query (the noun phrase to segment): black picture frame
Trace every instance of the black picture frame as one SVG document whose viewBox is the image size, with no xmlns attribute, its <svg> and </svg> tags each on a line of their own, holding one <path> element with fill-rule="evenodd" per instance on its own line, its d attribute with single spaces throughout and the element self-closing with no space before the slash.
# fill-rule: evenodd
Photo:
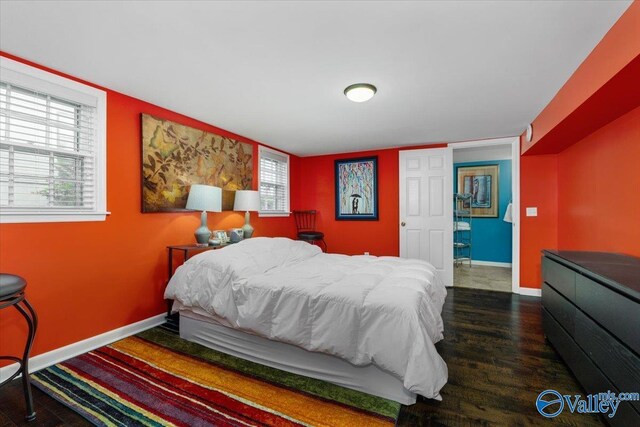
<svg viewBox="0 0 640 427">
<path fill-rule="evenodd" d="M 378 156 L 364 157 L 335 160 L 335 220 L 369 220 L 374 221 L 379 219 L 378 200 Z"/>
</svg>

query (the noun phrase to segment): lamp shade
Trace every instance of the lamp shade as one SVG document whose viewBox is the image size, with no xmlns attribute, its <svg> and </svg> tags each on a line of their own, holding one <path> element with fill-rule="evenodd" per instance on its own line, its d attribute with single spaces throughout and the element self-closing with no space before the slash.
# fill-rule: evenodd
<svg viewBox="0 0 640 427">
<path fill-rule="evenodd" d="M 186 209 L 202 211 L 217 212 L 222 212 L 222 189 L 218 187 L 195 184 L 191 186 L 186 206 Z"/>
<path fill-rule="evenodd" d="M 513 208 L 511 201 L 507 206 L 503 220 L 504 221 L 509 223 L 513 223 L 513 216 L 512 212 Z"/>
<path fill-rule="evenodd" d="M 258 191 L 248 190 L 237 190 L 235 194 L 234 211 L 259 211 L 260 207 L 260 199 Z"/>
</svg>

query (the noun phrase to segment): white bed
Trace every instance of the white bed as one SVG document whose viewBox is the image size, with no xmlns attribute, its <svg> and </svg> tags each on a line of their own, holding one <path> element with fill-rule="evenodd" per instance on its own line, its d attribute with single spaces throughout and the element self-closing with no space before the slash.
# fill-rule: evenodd
<svg viewBox="0 0 640 427">
<path fill-rule="evenodd" d="M 165 292 L 165 297 L 175 300 L 174 309 L 181 312 L 181 336 L 220 351 L 281 369 L 317 378 L 408 404 L 414 403 L 416 394 L 440 400 L 439 392 L 447 380 L 447 367 L 433 345 L 443 337 L 443 327 L 440 315 L 446 291 L 433 266 L 423 261 L 388 257 L 352 256 L 322 253 L 318 247 L 284 238 L 254 238 L 217 251 L 207 251 L 192 258 L 176 271 Z"/>
</svg>

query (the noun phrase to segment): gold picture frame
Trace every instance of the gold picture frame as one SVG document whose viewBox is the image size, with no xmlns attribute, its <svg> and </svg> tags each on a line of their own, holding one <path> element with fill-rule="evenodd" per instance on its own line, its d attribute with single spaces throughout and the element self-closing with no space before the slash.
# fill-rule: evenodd
<svg viewBox="0 0 640 427">
<path fill-rule="evenodd" d="M 499 165 L 481 165 L 477 166 L 461 166 L 457 168 L 457 190 L 459 194 L 472 194 L 470 202 L 465 202 L 464 209 L 471 207 L 471 216 L 478 218 L 493 218 L 498 217 L 499 207 Z"/>
<path fill-rule="evenodd" d="M 222 188 L 222 207 L 223 211 L 232 210 L 236 190 L 252 189 L 253 169 L 253 144 L 241 142 L 233 139 L 142 113 L 141 117 L 142 139 L 142 163 L 141 167 L 142 193 L 142 205 L 141 209 L 143 213 L 184 211 L 191 184 L 211 185 Z"/>
</svg>

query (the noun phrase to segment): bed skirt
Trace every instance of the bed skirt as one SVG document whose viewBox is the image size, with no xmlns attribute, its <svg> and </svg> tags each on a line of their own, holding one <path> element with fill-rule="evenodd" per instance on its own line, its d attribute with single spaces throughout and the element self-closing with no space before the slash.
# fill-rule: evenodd
<svg viewBox="0 0 640 427">
<path fill-rule="evenodd" d="M 344 360 L 327 354 L 308 351 L 299 347 L 253 335 L 222 325 L 214 319 L 194 313 L 189 310 L 180 309 L 180 337 L 233 356 L 289 372 L 329 382 L 337 385 L 399 402 L 406 405 L 415 403 L 417 395 L 404 388 L 402 381 L 374 365 L 356 366 Z"/>
</svg>

